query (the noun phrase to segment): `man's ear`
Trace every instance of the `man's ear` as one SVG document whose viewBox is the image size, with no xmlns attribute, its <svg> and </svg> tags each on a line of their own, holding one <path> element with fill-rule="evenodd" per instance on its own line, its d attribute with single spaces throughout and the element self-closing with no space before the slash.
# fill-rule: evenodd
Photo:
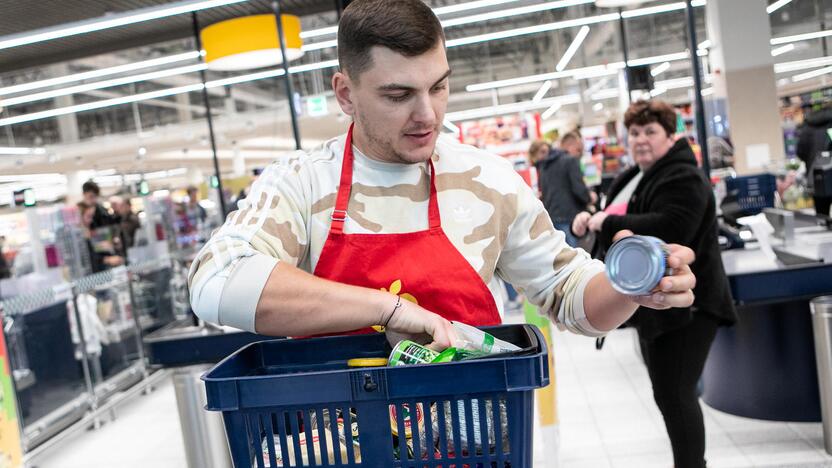
<svg viewBox="0 0 832 468">
<path fill-rule="evenodd" d="M 354 116 L 354 105 L 352 99 L 352 93 L 354 84 L 347 75 L 342 72 L 336 72 L 332 78 L 332 87 L 339 105 L 344 113 L 351 116 Z"/>
</svg>

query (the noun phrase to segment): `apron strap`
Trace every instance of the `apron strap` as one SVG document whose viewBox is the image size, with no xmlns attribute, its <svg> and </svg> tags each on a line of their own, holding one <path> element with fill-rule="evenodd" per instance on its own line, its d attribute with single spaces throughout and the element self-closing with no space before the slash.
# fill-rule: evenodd
<svg viewBox="0 0 832 468">
<path fill-rule="evenodd" d="M 335 206 L 331 218 L 331 224 L 330 233 L 342 234 L 344 229 L 353 178 L 353 167 L 354 155 L 352 147 L 352 140 L 354 124 L 351 124 L 346 137 L 343 160 L 338 191 Z M 431 230 L 436 230 L 441 229 L 441 218 L 438 206 L 436 185 L 435 184 L 435 171 L 433 163 L 429 158 L 430 178 L 429 213 L 428 212 L 429 221 L 429 226 Z"/>
<path fill-rule="evenodd" d="M 338 234 L 343 233 L 351 189 L 353 170 L 353 162 L 352 137 L 354 124 L 351 124 L 347 133 L 345 144 L 343 161 L 338 190 L 334 210 L 331 216 L 331 225 L 330 232 Z"/>
<path fill-rule="evenodd" d="M 432 158 L 428 160 L 430 172 L 430 184 L 429 207 L 429 227 L 431 231 L 441 230 L 441 218 L 438 206 L 438 199 L 435 181 L 435 169 Z"/>
</svg>

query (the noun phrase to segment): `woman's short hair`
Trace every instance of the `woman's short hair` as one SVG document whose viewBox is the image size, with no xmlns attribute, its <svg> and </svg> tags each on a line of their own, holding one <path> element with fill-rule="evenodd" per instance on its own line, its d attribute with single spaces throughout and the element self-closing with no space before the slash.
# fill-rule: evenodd
<svg viewBox="0 0 832 468">
<path fill-rule="evenodd" d="M 675 109 L 664 101 L 652 99 L 654 100 L 642 100 L 632 103 L 625 113 L 624 118 L 625 127 L 629 129 L 633 125 L 643 126 L 652 123 L 657 123 L 666 131 L 668 135 L 673 135 L 676 130 L 677 117 Z"/>
<path fill-rule="evenodd" d="M 528 152 L 529 157 L 534 164 L 536 155 L 539 152 L 541 148 L 550 146 L 546 141 L 538 139 L 533 141 L 530 146 Z"/>
</svg>

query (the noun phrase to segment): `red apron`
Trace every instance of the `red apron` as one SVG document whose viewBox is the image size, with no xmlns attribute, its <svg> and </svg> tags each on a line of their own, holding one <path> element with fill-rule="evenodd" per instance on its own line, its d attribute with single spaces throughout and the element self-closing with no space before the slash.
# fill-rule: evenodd
<svg viewBox="0 0 832 468">
<path fill-rule="evenodd" d="M 316 276 L 347 284 L 383 290 L 398 295 L 448 319 L 474 325 L 493 325 L 502 323 L 492 293 L 469 263 L 453 245 L 442 230 L 435 183 L 435 170 L 430 160 L 429 228 L 423 231 L 397 234 L 345 234 L 344 229 L 353 177 L 352 125 L 346 138 L 341 176 L 329 234 L 314 272 Z M 351 333 L 370 333 L 372 329 L 368 328 Z"/>
</svg>

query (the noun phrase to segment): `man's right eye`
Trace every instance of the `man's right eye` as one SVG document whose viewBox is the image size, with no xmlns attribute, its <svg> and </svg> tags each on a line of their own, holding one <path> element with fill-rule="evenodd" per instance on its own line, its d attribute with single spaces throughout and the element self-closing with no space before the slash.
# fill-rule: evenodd
<svg viewBox="0 0 832 468">
<path fill-rule="evenodd" d="M 402 94 L 400 95 L 387 95 L 386 98 L 391 101 L 394 102 L 402 102 L 406 100 L 409 96 L 408 94 Z"/>
</svg>

